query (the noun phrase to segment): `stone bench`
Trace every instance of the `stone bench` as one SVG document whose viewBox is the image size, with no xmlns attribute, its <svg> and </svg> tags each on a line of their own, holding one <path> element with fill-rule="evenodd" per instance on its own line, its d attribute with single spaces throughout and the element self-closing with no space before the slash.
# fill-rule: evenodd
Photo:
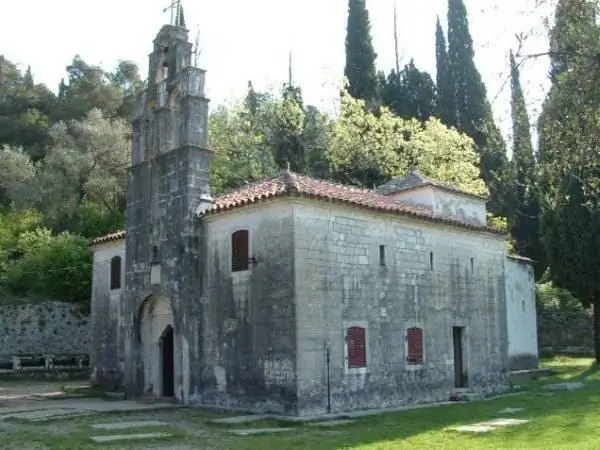
<svg viewBox="0 0 600 450">
<path fill-rule="evenodd" d="M 51 372 L 86 371 L 89 366 L 89 359 L 88 355 L 57 355 L 49 354 L 25 355 L 20 355 L 0 356 L 0 374 L 30 373 L 35 372 Z"/>
</svg>

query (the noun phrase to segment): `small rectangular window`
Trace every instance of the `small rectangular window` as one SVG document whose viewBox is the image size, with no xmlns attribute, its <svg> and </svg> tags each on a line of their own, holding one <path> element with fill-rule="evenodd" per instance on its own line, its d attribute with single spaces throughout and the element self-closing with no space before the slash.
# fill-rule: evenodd
<svg viewBox="0 0 600 450">
<path fill-rule="evenodd" d="M 249 266 L 249 235 L 248 230 L 239 230 L 232 234 L 231 241 L 231 251 L 232 271 L 235 272 L 248 270 Z"/>
<path fill-rule="evenodd" d="M 380 245 L 379 248 L 379 262 L 380 266 L 384 266 L 386 265 L 385 256 L 385 247 L 384 245 Z"/>
<path fill-rule="evenodd" d="M 111 259 L 110 264 L 110 290 L 116 290 L 121 288 L 121 271 L 122 259 L 120 256 L 116 256 Z"/>
<path fill-rule="evenodd" d="M 410 365 L 419 365 L 423 363 L 423 330 L 418 327 L 412 327 L 407 330 L 406 338 L 407 346 L 407 363 Z"/>
<path fill-rule="evenodd" d="M 366 367 L 366 332 L 365 328 L 359 327 L 349 327 L 347 334 L 348 368 L 361 368 Z"/>
<path fill-rule="evenodd" d="M 429 258 L 430 270 L 434 270 L 434 256 L 433 252 L 430 252 L 429 254 Z"/>
<path fill-rule="evenodd" d="M 474 272 L 474 259 L 472 256 L 470 259 L 471 274 L 475 273 Z"/>
</svg>

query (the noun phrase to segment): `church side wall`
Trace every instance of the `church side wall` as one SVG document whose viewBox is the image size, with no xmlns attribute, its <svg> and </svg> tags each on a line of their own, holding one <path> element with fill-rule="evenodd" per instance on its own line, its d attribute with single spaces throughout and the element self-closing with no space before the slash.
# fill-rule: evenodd
<svg viewBox="0 0 600 450">
<path fill-rule="evenodd" d="M 539 365 L 535 286 L 533 266 L 527 262 L 508 257 L 506 263 L 506 289 L 508 340 L 508 351 L 511 370 L 537 369 Z"/>
<path fill-rule="evenodd" d="M 192 395 L 192 401 L 234 408 L 247 408 L 252 410 L 294 414 L 296 409 L 296 348 L 293 275 L 293 226 L 292 205 L 277 201 L 251 206 L 205 219 L 207 242 L 207 270 L 202 299 L 204 317 L 202 334 L 205 373 L 204 378 L 205 384 Z M 241 230 L 249 230 L 249 259 L 256 261 L 249 264 L 248 270 L 232 272 L 232 233 Z"/>
<path fill-rule="evenodd" d="M 94 248 L 93 265 L 93 273 L 91 307 L 90 324 L 91 333 L 90 366 L 92 381 L 108 388 L 113 388 L 121 383 L 123 368 L 120 358 L 120 308 L 122 288 L 124 287 L 125 267 L 125 246 L 124 239 L 99 245 Z M 112 257 L 121 257 L 121 288 L 111 290 L 110 280 L 111 262 Z"/>
<path fill-rule="evenodd" d="M 505 243 L 502 237 L 413 220 L 397 216 L 370 213 L 360 209 L 299 200 L 294 209 L 295 270 L 297 334 L 298 406 L 300 415 L 327 413 L 329 402 L 332 412 L 447 400 L 455 387 L 453 327 L 464 327 L 462 343 L 469 388 L 484 393 L 503 391 L 508 385 L 508 369 L 504 271 Z M 348 333 L 353 326 L 365 330 L 366 367 L 349 367 Z M 422 364 L 408 364 L 407 330 L 415 327 L 422 329 Z M 379 264 L 383 245 L 385 265 Z"/>
</svg>

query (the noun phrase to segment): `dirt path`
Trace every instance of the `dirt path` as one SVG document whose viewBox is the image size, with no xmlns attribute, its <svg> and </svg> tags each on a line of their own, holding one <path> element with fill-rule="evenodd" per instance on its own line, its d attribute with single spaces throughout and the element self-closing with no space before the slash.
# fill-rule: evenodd
<svg viewBox="0 0 600 450">
<path fill-rule="evenodd" d="M 30 403 L 36 398 L 63 394 L 63 386 L 76 387 L 83 387 L 90 383 L 83 381 L 49 381 L 27 380 L 10 380 L 8 381 L 0 381 L 0 406 L 6 407 L 9 406 L 18 406 Z"/>
</svg>

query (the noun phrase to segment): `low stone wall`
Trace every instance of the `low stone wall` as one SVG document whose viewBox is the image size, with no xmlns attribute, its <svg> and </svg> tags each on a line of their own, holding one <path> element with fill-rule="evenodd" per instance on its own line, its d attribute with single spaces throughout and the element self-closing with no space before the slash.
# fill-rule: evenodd
<svg viewBox="0 0 600 450">
<path fill-rule="evenodd" d="M 47 301 L 49 302 L 37 302 L 13 304 L 0 304 L 0 356 L 51 354 L 56 356 L 64 355 L 89 354 L 89 315 L 82 312 L 79 306 L 70 303 Z"/>
<path fill-rule="evenodd" d="M 551 355 L 564 354 L 592 356 L 594 353 L 594 339 L 593 316 L 588 311 L 571 312 L 546 311 L 538 313 L 538 334 L 539 350 L 542 355 Z"/>
</svg>

